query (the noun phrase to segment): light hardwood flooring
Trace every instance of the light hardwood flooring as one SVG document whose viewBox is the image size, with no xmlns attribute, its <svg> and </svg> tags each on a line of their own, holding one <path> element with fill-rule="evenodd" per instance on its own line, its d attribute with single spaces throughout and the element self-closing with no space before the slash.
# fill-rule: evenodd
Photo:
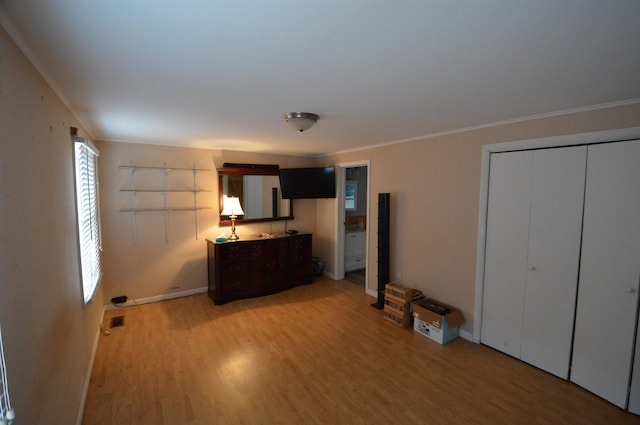
<svg viewBox="0 0 640 425">
<path fill-rule="evenodd" d="M 361 269 L 354 271 L 345 273 L 345 280 L 349 281 L 358 285 L 362 287 L 363 288 L 365 288 L 366 269 Z"/>
<path fill-rule="evenodd" d="M 399 328 L 383 320 L 382 312 L 369 306 L 375 299 L 364 294 L 363 289 L 349 282 L 315 278 L 312 285 L 295 288 L 279 294 L 215 306 L 205 294 L 107 312 L 103 323 L 108 327 L 111 317 L 125 315 L 125 326 L 110 329 L 111 335 L 100 338 L 85 408 L 83 425 L 290 424 L 637 424 L 640 417 L 625 412 L 575 385 L 484 346 L 459 339 L 442 346 L 408 329 Z"/>
</svg>

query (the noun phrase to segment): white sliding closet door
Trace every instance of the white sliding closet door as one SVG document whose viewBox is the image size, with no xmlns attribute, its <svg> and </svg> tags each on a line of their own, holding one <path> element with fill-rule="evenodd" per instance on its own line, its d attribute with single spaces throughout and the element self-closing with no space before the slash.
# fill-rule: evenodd
<svg viewBox="0 0 640 425">
<path fill-rule="evenodd" d="M 628 407 L 628 411 L 636 414 L 640 416 L 640 346 L 637 345 L 640 340 L 640 325 L 636 332 L 636 346 L 634 359 L 634 363 L 631 380 L 629 399 Z"/>
<path fill-rule="evenodd" d="M 548 149 L 535 151 L 528 254 L 521 357 L 522 360 L 565 379 L 569 376 L 576 296 L 578 281 L 587 147 Z"/>
<path fill-rule="evenodd" d="M 637 318 L 638 294 L 640 275 L 640 140 L 589 146 L 588 156 L 582 253 L 571 375 L 572 381 L 622 408 L 626 409 Z"/>
<path fill-rule="evenodd" d="M 491 154 L 485 257 L 485 270 L 481 334 L 482 343 L 515 357 L 520 357 L 526 272 L 532 179 L 533 173 L 533 151 Z"/>
<path fill-rule="evenodd" d="M 493 154 L 491 158 L 487 226 L 481 342 L 564 378 L 568 377 L 579 261 L 586 155 L 586 146 Z"/>
</svg>

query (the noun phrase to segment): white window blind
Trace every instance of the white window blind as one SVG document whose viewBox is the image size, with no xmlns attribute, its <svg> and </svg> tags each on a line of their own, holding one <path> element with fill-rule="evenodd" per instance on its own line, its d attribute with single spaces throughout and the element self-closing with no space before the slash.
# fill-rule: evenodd
<svg viewBox="0 0 640 425">
<path fill-rule="evenodd" d="M 15 418 L 15 414 L 11 404 L 9 396 L 7 375 L 3 344 L 2 339 L 1 326 L 0 328 L 0 423 L 5 424 L 12 424 Z"/>
<path fill-rule="evenodd" d="M 89 303 L 93 298 L 101 277 L 100 255 L 101 249 L 100 217 L 99 212 L 99 201 L 98 166 L 97 159 L 99 155 L 98 150 L 89 142 L 81 138 L 74 138 L 75 152 L 76 198 L 78 217 L 78 233 L 81 262 L 81 275 L 83 290 L 84 302 Z"/>
</svg>

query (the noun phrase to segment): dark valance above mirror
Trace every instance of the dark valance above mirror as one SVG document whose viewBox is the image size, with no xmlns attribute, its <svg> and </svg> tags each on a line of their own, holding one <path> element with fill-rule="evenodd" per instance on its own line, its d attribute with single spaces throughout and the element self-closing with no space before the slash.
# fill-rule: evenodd
<svg viewBox="0 0 640 425">
<path fill-rule="evenodd" d="M 222 211 L 225 197 L 238 197 L 242 208 L 245 214 L 236 218 L 236 223 L 262 222 L 293 219 L 293 209 L 292 200 L 282 198 L 279 176 L 279 167 L 275 165 L 253 164 L 233 164 L 225 163 L 222 168 L 218 168 L 219 184 L 219 196 L 220 214 Z M 232 224 L 228 216 L 220 216 L 220 226 Z"/>
</svg>

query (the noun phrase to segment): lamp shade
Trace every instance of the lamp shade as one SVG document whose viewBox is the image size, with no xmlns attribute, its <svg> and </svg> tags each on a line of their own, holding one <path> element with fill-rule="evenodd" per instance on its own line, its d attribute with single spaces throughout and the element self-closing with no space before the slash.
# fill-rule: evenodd
<svg viewBox="0 0 640 425">
<path fill-rule="evenodd" d="M 236 216 L 245 214 L 242 208 L 238 197 L 226 197 L 226 195 L 223 199 L 223 210 L 221 213 L 222 216 Z"/>
</svg>

